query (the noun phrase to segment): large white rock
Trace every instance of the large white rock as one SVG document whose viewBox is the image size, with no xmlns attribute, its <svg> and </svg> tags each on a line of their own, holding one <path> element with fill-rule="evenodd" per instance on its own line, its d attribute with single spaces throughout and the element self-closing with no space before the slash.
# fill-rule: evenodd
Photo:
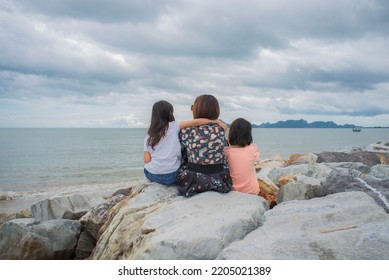
<svg viewBox="0 0 389 280">
<path fill-rule="evenodd" d="M 368 174 L 370 178 L 371 177 L 379 179 L 389 179 L 389 165 L 379 164 L 377 165 L 376 165 L 371 168 L 371 172 Z"/>
<path fill-rule="evenodd" d="M 247 235 L 243 240 L 235 242 L 226 248 L 218 255 L 217 259 L 266 259 L 270 260 L 285 259 L 300 259 L 305 260 L 328 259 L 389 259 L 389 215 L 375 203 L 373 199 L 363 192 L 348 192 L 335 194 L 320 198 L 315 198 L 310 200 L 288 201 L 280 204 L 266 212 L 264 225 Z"/>
<path fill-rule="evenodd" d="M 277 194 L 277 203 L 279 204 L 285 201 L 294 200 L 304 200 L 313 198 L 318 196 L 320 188 L 320 181 L 314 178 L 302 175 L 298 175 L 294 177 L 294 181 L 283 186 L 279 190 Z"/>
<path fill-rule="evenodd" d="M 98 193 L 86 193 L 84 194 L 75 194 L 70 196 L 56 197 L 45 199 L 36 203 L 31 206 L 31 211 L 34 218 L 38 221 L 46 221 L 56 219 L 71 219 L 76 220 L 83 216 L 87 211 L 93 207 L 103 203 L 105 201 L 102 195 Z"/>
<path fill-rule="evenodd" d="M 77 220 L 83 216 L 88 211 L 92 208 L 106 202 L 106 198 L 112 197 L 116 194 L 121 193 L 125 195 L 128 195 L 134 185 L 148 184 L 146 180 L 136 180 L 124 183 L 101 185 L 91 189 L 90 187 L 86 189 L 81 186 L 77 190 L 74 186 L 68 190 L 64 190 L 48 197 L 33 202 L 31 208 L 32 215 L 36 221 L 45 221 L 55 219 L 68 219 Z M 0 215 L 0 222 L 2 217 Z"/>
<path fill-rule="evenodd" d="M 377 143 L 368 145 L 366 148 L 366 151 L 374 152 L 385 153 L 389 153 L 389 143 L 383 143 L 379 142 Z"/>
<path fill-rule="evenodd" d="M 105 225 L 104 231 L 101 236 L 92 255 L 92 259 L 215 259 L 219 252 L 231 243 L 242 238 L 260 226 L 263 215 L 267 208 L 267 202 L 261 197 L 232 191 L 226 194 L 222 194 L 215 192 L 205 192 L 189 198 L 178 196 L 176 188 L 166 187 L 156 184 L 152 184 L 139 191 L 139 194 L 121 202 L 111 210 L 111 218 Z"/>
<path fill-rule="evenodd" d="M 311 164 L 306 164 L 292 165 L 281 168 L 275 168 L 271 170 L 268 174 L 268 176 L 273 182 L 277 184 L 281 176 L 290 175 L 303 175 L 308 177 L 312 177 L 320 181 L 320 182 L 324 182 L 326 178 L 332 169 L 324 164 L 322 163 L 309 163 Z"/>
</svg>

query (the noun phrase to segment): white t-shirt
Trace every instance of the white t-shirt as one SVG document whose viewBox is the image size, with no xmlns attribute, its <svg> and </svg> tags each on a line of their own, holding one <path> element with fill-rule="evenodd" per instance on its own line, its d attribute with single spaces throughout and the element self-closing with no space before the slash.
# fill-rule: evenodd
<svg viewBox="0 0 389 280">
<path fill-rule="evenodd" d="M 151 160 L 149 163 L 145 164 L 145 168 L 151 173 L 158 174 L 166 174 L 171 173 L 177 171 L 181 163 L 181 148 L 179 138 L 179 123 L 174 121 L 169 123 L 169 125 L 167 133 L 153 149 L 146 143 L 150 135 L 147 134 L 144 139 L 144 151 L 150 152 L 151 156 Z"/>
</svg>

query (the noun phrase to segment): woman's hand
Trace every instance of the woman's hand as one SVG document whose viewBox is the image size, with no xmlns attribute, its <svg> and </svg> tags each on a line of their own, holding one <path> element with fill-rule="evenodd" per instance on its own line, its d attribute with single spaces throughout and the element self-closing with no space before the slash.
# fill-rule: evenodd
<svg viewBox="0 0 389 280">
<path fill-rule="evenodd" d="M 225 123 L 219 119 L 212 121 L 217 124 L 221 127 L 222 127 L 224 131 L 227 131 L 228 127 L 226 123 Z"/>
</svg>

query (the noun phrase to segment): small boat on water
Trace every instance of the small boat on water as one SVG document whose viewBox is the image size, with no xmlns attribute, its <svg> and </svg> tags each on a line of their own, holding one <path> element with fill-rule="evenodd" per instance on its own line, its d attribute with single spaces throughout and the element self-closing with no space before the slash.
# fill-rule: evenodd
<svg viewBox="0 0 389 280">
<path fill-rule="evenodd" d="M 353 132 L 361 132 L 361 128 L 353 128 L 353 130 L 352 128 Z"/>
</svg>

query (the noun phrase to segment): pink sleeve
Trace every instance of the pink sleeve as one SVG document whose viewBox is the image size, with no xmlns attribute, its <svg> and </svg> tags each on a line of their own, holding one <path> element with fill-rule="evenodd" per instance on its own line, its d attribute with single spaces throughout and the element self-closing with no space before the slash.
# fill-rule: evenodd
<svg viewBox="0 0 389 280">
<path fill-rule="evenodd" d="M 259 159 L 260 151 L 257 145 L 255 144 L 251 144 L 253 151 L 254 161 L 255 161 Z"/>
</svg>

